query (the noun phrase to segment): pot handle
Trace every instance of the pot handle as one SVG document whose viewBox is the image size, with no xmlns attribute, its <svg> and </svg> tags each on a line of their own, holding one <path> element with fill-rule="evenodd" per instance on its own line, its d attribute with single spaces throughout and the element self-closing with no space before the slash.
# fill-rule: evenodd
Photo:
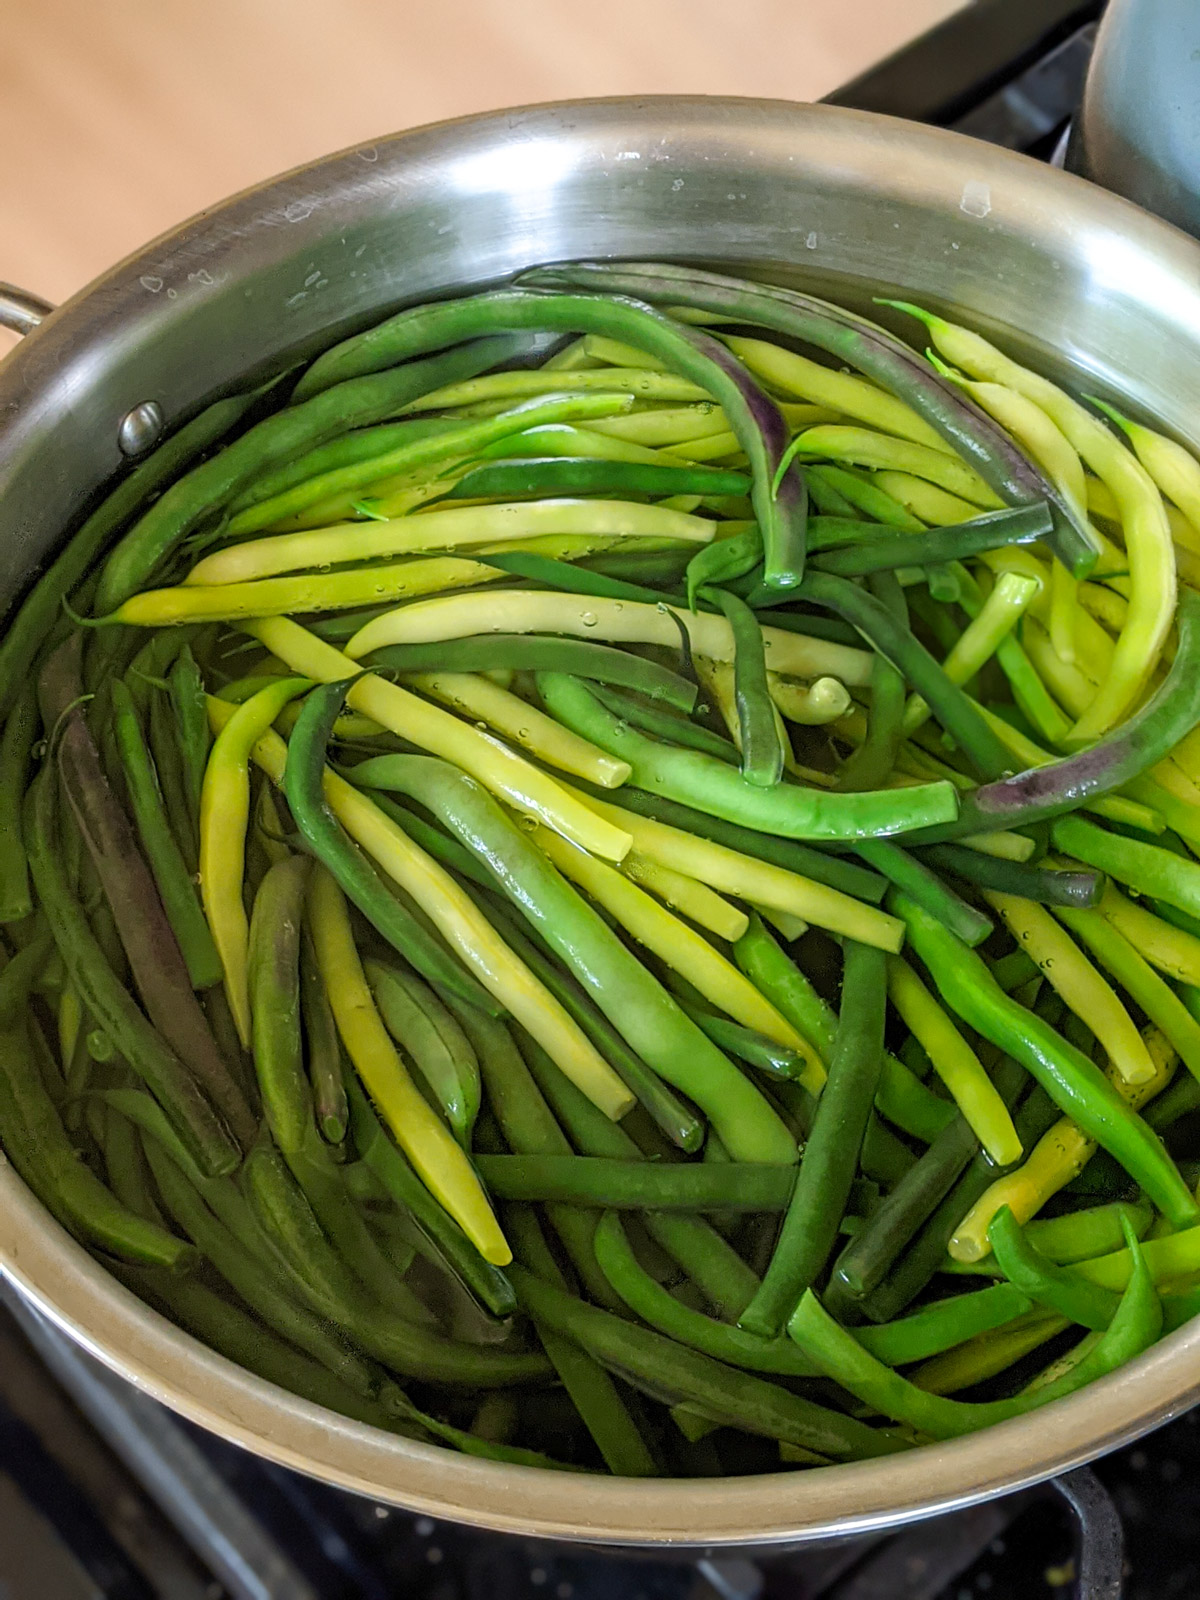
<svg viewBox="0 0 1200 1600">
<path fill-rule="evenodd" d="M 22 336 L 29 334 L 55 309 L 53 305 L 41 297 L 0 280 L 0 326 Z"/>
</svg>

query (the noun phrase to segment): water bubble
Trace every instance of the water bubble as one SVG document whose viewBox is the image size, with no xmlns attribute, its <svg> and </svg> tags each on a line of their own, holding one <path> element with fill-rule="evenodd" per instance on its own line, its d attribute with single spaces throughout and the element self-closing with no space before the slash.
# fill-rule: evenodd
<svg viewBox="0 0 1200 1600">
<path fill-rule="evenodd" d="M 474 725 L 477 730 L 483 732 L 487 731 L 488 724 L 482 720 L 477 720 Z"/>
<path fill-rule="evenodd" d="M 597 617 L 594 612 L 586 611 L 581 614 L 580 620 L 584 627 L 594 627 L 597 623 Z"/>
<path fill-rule="evenodd" d="M 516 736 L 519 740 L 523 740 L 529 738 L 529 731 L 527 728 L 519 727 L 516 732 Z"/>
<path fill-rule="evenodd" d="M 527 814 L 523 814 L 518 819 L 518 825 L 526 831 L 531 832 L 537 828 L 538 824 L 537 820 L 534 816 Z"/>
</svg>

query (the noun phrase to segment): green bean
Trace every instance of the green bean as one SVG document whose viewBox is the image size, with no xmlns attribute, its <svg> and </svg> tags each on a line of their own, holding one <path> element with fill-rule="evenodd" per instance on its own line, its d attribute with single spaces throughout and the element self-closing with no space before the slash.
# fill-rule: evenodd
<svg viewBox="0 0 1200 1600">
<path fill-rule="evenodd" d="M 354 1144 L 362 1161 L 390 1197 L 405 1211 L 411 1213 L 419 1228 L 418 1249 L 436 1264 L 445 1267 L 469 1292 L 497 1317 L 509 1315 L 516 1305 L 510 1283 L 501 1270 L 486 1261 L 457 1224 L 436 1201 L 413 1172 L 402 1152 L 388 1137 L 366 1097 L 352 1077 L 346 1085 Z"/>
<path fill-rule="evenodd" d="M 548 456 L 486 463 L 467 472 L 448 493 L 447 499 L 513 499 L 521 496 L 603 494 L 626 498 L 633 495 L 664 496 L 695 493 L 708 496 L 745 495 L 750 487 L 750 478 L 742 473 L 695 465 L 648 464 L 580 457 Z"/>
<path fill-rule="evenodd" d="M 137 1125 L 110 1103 L 102 1102 L 99 1107 L 103 1112 L 103 1129 L 102 1150 L 109 1186 L 122 1204 L 146 1220 L 165 1226 L 162 1210 L 154 1194 L 149 1169 L 144 1157 Z"/>
<path fill-rule="evenodd" d="M 989 1225 L 988 1237 L 1000 1268 L 1006 1278 L 1029 1299 L 1068 1318 L 1072 1322 L 1096 1330 L 1107 1329 L 1115 1315 L 1121 1298 L 1117 1293 L 1090 1282 L 1069 1268 L 1057 1265 L 1044 1256 L 1026 1236 L 1008 1206 L 1003 1206 Z"/>
<path fill-rule="evenodd" d="M 708 728 L 687 718 L 646 705 L 631 697 L 593 683 L 592 692 L 602 705 L 619 717 L 657 738 L 703 751 L 733 766 L 740 766 L 741 756 L 736 745 Z"/>
<path fill-rule="evenodd" d="M 691 1003 L 681 994 L 680 1003 L 708 1036 L 725 1052 L 737 1057 L 770 1077 L 797 1082 L 807 1074 L 809 1069 L 804 1057 L 797 1052 L 752 1029 L 710 1012 L 704 1006 Z"/>
<path fill-rule="evenodd" d="M 158 777 L 147 747 L 133 699 L 124 681 L 116 678 L 111 685 L 114 715 L 113 726 L 126 780 L 126 790 L 142 844 L 166 915 L 185 961 L 193 988 L 206 990 L 221 981 L 221 965 L 193 881 L 165 815 Z"/>
<path fill-rule="evenodd" d="M 579 679 L 556 673 L 538 674 L 538 689 L 549 711 L 572 730 L 631 765 L 633 785 L 752 829 L 800 839 L 846 840 L 908 831 L 957 814 L 957 796 L 949 783 L 835 796 L 783 782 L 763 790 L 701 751 L 661 747 L 605 710 Z"/>
<path fill-rule="evenodd" d="M 458 1017 L 477 1054 L 490 1107 L 510 1148 L 519 1156 L 571 1156 L 571 1145 L 562 1131 L 505 1026 L 466 1007 L 458 1007 Z M 610 1307 L 615 1303 L 595 1259 L 592 1240 L 599 1213 L 584 1208 L 552 1203 L 545 1208 L 548 1217 L 589 1296 Z"/>
<path fill-rule="evenodd" d="M 32 986 L 51 949 L 49 935 L 40 936 L 9 963 L 0 979 L 0 1104 L 5 1152 L 29 1187 L 76 1234 L 123 1259 L 176 1269 L 185 1265 L 190 1252 L 181 1240 L 120 1202 L 79 1157 L 35 1066 L 31 1071 L 32 1021 L 24 1014 Z"/>
<path fill-rule="evenodd" d="M 397 1265 L 367 1224 L 347 1186 L 346 1176 L 310 1125 L 304 1146 L 281 1156 L 268 1140 L 261 1140 L 247 1160 L 244 1183 L 266 1229 L 305 1291 L 318 1290 L 328 1305 L 367 1303 L 406 1323 L 428 1325 L 434 1318 L 402 1278 L 412 1252 L 405 1252 Z M 313 1309 L 323 1309 L 313 1300 Z"/>
<path fill-rule="evenodd" d="M 38 731 L 38 713 L 34 683 L 27 681 L 7 716 L 0 742 L 0 923 L 18 922 L 32 913 L 33 905 L 30 893 L 29 873 L 21 825 L 21 808 L 34 744 Z"/>
<path fill-rule="evenodd" d="M 723 537 L 718 534 L 711 543 L 692 556 L 686 571 L 687 604 L 694 609 L 698 591 L 708 585 L 721 585 L 756 572 L 764 558 L 761 532 L 755 522 L 747 528 Z"/>
<path fill-rule="evenodd" d="M 857 1343 L 852 1334 L 838 1326 L 809 1291 L 788 1328 L 803 1351 L 831 1377 L 873 1408 L 936 1438 L 951 1438 L 1023 1413 L 1072 1392 L 1133 1358 L 1157 1338 L 1162 1326 L 1162 1306 L 1135 1241 L 1136 1271 L 1108 1328 L 1086 1358 L 1057 1382 L 999 1401 L 967 1403 L 927 1393 L 886 1367 Z"/>
<path fill-rule="evenodd" d="M 827 497 L 835 496 L 850 510 L 837 513 L 851 518 L 856 514 L 901 531 L 917 534 L 924 532 L 925 524 L 897 499 L 878 486 L 870 475 L 830 462 L 808 467 L 806 475 L 817 487 L 813 495 L 822 490 Z"/>
<path fill-rule="evenodd" d="M 873 1321 L 881 1323 L 892 1321 L 915 1299 L 942 1265 L 950 1240 L 961 1220 L 997 1178 L 997 1168 L 981 1149 L 877 1288 L 859 1304 L 858 1309 Z M 1036 1087 L 1016 1111 L 1014 1122 L 1022 1146 L 1032 1147 L 1058 1116 L 1057 1108 L 1045 1093 Z M 1027 1080 L 1018 1062 L 1004 1057 L 993 1072 L 993 1080 L 1002 1098 L 1011 1108 Z"/>
<path fill-rule="evenodd" d="M 796 841 L 772 836 L 651 793 L 624 785 L 620 793 L 623 808 L 775 865 L 862 900 L 878 904 L 886 891 L 886 880 L 847 859 L 830 855 Z"/>
<path fill-rule="evenodd" d="M 1032 1302 L 1011 1283 L 1001 1282 L 971 1293 L 942 1299 L 900 1320 L 874 1326 L 866 1325 L 854 1329 L 854 1338 L 875 1358 L 891 1367 L 909 1365 L 951 1349 L 980 1334 L 1002 1326 L 1032 1310 Z"/>
<path fill-rule="evenodd" d="M 255 896 L 251 920 L 248 969 L 252 1025 L 251 1040 L 254 1063 L 269 1128 L 277 1146 L 286 1157 L 306 1149 L 315 1124 L 310 1086 L 304 1069 L 300 1014 L 299 952 L 304 900 L 311 864 L 305 857 L 291 856 L 268 869 Z"/>
<path fill-rule="evenodd" d="M 977 946 L 989 937 L 994 926 L 989 918 L 963 900 L 918 858 L 888 840 L 860 840 L 855 851 L 872 867 L 970 946 Z"/>
<path fill-rule="evenodd" d="M 1143 1115 L 1149 1126 L 1160 1133 L 1182 1117 L 1200 1109 L 1200 1083 L 1189 1074 L 1181 1074 L 1157 1097 L 1145 1109 Z M 1182 987 L 1180 993 L 1195 1016 L 1200 1006 L 1200 993 Z"/>
<path fill-rule="evenodd" d="M 454 993 L 492 1013 L 498 1004 L 459 964 L 443 944 L 426 930 L 410 910 L 387 888 L 367 858 L 351 842 L 326 800 L 322 785 L 328 739 L 346 689 L 343 684 L 323 685 L 310 694 L 289 742 L 283 788 L 294 818 L 308 845 L 350 899 L 387 942 L 437 988 Z"/>
<path fill-rule="evenodd" d="M 410 441 L 428 439 L 451 432 L 459 424 L 452 418 L 409 418 L 402 421 L 352 429 L 267 471 L 255 474 L 246 485 L 229 503 L 228 511 L 231 516 L 278 495 L 297 485 L 344 466 L 375 459 Z"/>
<path fill-rule="evenodd" d="M 1078 935 L 1150 1021 L 1158 1028 L 1192 1075 L 1200 1078 L 1200 1025 L 1173 989 L 1149 964 L 1124 934 L 1098 911 L 1063 908 L 1058 911 L 1059 918 Z M 1106 1029 L 1096 1028 L 1108 1042 L 1112 1056 L 1112 1042 Z"/>
<path fill-rule="evenodd" d="M 1099 904 L 1105 889 L 1105 877 L 1098 872 L 1076 871 L 1031 866 L 987 856 L 955 844 L 930 845 L 917 852 L 918 857 L 978 887 L 1015 895 L 1045 905 L 1085 908 Z"/>
<path fill-rule="evenodd" d="M 511 340 L 484 340 L 393 372 L 362 379 L 304 406 L 293 404 L 257 424 L 234 443 L 180 478 L 178 455 L 173 459 L 170 473 L 152 476 L 154 486 L 170 485 L 158 500 L 123 534 L 104 565 L 95 601 L 97 612 L 106 615 L 139 589 L 206 517 L 222 508 L 258 474 L 358 425 L 383 419 L 411 398 L 455 376 L 482 371 L 513 352 Z M 108 522 L 87 561 L 93 560 L 114 528 Z"/>
<path fill-rule="evenodd" d="M 797 1377 L 812 1377 L 816 1369 L 787 1337 L 764 1339 L 689 1308 L 652 1277 L 639 1262 L 627 1238 L 618 1212 L 610 1211 L 603 1216 L 596 1231 L 595 1245 L 597 1257 L 610 1284 L 630 1310 L 660 1334 L 730 1365 L 752 1371 Z"/>
<path fill-rule="evenodd" d="M 879 525 L 852 515 L 824 515 L 809 518 L 808 544 L 811 554 L 877 539 L 881 536 Z M 920 531 L 920 526 L 914 520 L 914 531 Z"/>
<path fill-rule="evenodd" d="M 739 1325 L 753 1333 L 777 1335 L 796 1300 L 821 1272 L 833 1247 L 859 1160 L 867 1119 L 882 1069 L 885 981 L 885 957 L 870 947 L 847 940 L 838 1029 L 829 1061 L 829 1074 L 801 1160 L 798 1177 L 771 1262 L 758 1293 L 739 1319 Z"/>
<path fill-rule="evenodd" d="M 160 1033 L 147 1020 L 113 970 L 71 890 L 63 867 L 55 818 L 54 776 L 48 768 L 36 780 L 26 812 L 26 841 L 35 889 L 58 949 L 89 1013 L 159 1100 L 201 1169 L 210 1174 L 226 1173 L 238 1165 L 239 1151 L 206 1094 Z"/>
<path fill-rule="evenodd" d="M 610 1471 L 621 1477 L 657 1476 L 658 1466 L 610 1374 L 575 1343 L 535 1321 L 543 1347 Z M 506 1229 L 522 1261 L 537 1276 L 559 1288 L 566 1288 L 565 1280 L 546 1244 L 535 1214 L 526 1208 L 513 1207 L 505 1214 Z"/>
<path fill-rule="evenodd" d="M 1104 872 L 1142 894 L 1194 916 L 1200 915 L 1200 864 L 1155 845 L 1111 833 L 1080 817 L 1072 815 L 1059 818 L 1052 826 L 1052 837 L 1057 848 L 1098 871 Z"/>
<path fill-rule="evenodd" d="M 38 684 L 45 719 L 58 722 L 57 763 L 63 795 L 69 803 L 113 915 L 137 989 L 151 1022 L 220 1110 L 236 1140 L 244 1144 L 253 1139 L 257 1126 L 228 1066 L 220 1054 L 191 985 L 189 974 L 149 869 L 139 851 L 130 822 L 108 783 L 99 755 L 78 706 L 78 676 L 76 659 L 70 639 L 44 665 Z"/>
<path fill-rule="evenodd" d="M 704 1139 L 704 1123 L 637 1055 L 598 1006 L 594 1004 L 578 981 L 560 967 L 545 943 L 539 943 L 536 928 L 530 939 L 506 905 L 490 894 L 485 909 L 509 945 L 567 1011 L 635 1095 L 660 1130 L 677 1147 L 691 1154 L 699 1149 Z M 490 891 L 492 880 L 485 875 L 485 888 Z"/>
<path fill-rule="evenodd" d="M 480 1107 L 479 1063 L 470 1042 L 459 1023 L 427 986 L 397 964 L 368 961 L 365 968 L 378 1008 L 389 1033 L 415 1065 L 460 1143 L 469 1150 L 471 1132 Z"/>
<path fill-rule="evenodd" d="M 295 1300 L 295 1283 L 283 1270 L 260 1231 L 256 1235 L 259 1249 L 250 1251 L 211 1211 L 170 1155 L 151 1136 L 143 1135 L 143 1148 L 168 1212 L 235 1292 L 268 1326 L 306 1352 L 361 1395 L 372 1395 L 377 1383 L 370 1368 L 337 1328 Z"/>
<path fill-rule="evenodd" d="M 488 1189 L 499 1199 L 593 1205 L 618 1209 L 752 1212 L 785 1210 L 796 1178 L 794 1166 L 734 1161 L 717 1165 L 608 1159 L 600 1157 L 564 1155 L 515 1156 L 481 1154 L 475 1158 Z"/>
<path fill-rule="evenodd" d="M 670 370 L 698 384 L 717 401 L 751 462 L 752 497 L 767 551 L 766 580 L 781 589 L 793 586 L 801 576 L 807 499 L 799 471 L 787 473 L 777 488 L 774 481 L 786 444 L 786 426 L 780 412 L 731 353 L 711 337 L 632 301 L 574 294 L 547 295 L 512 289 L 416 308 L 392 318 L 369 333 L 343 343 L 319 358 L 297 387 L 297 396 L 311 395 L 345 375 L 370 371 L 481 332 L 503 329 L 549 329 L 618 334 L 665 362 Z"/>
<path fill-rule="evenodd" d="M 203 679 L 190 647 L 185 643 L 171 669 L 169 676 L 171 702 L 179 732 L 180 761 L 183 769 L 186 799 L 193 828 L 198 831 L 202 782 L 211 741 Z"/>
<path fill-rule="evenodd" d="M 883 785 L 893 770 L 903 741 L 903 717 L 906 701 L 905 675 L 883 654 L 877 652 L 872 661 L 870 706 L 868 711 L 866 736 L 861 745 L 842 763 L 837 775 L 836 788 L 843 792 L 875 789 Z M 868 577 L 868 586 L 873 596 L 888 612 L 899 627 L 908 628 L 908 608 L 903 589 L 893 573 L 878 573 Z"/>
<path fill-rule="evenodd" d="M 821 517 L 857 523 L 866 531 L 872 525 L 864 519 L 859 506 L 844 493 L 842 488 L 834 479 L 833 474 L 845 470 L 815 465 L 806 470 L 806 481 L 812 503 L 816 505 Z M 910 520 L 910 531 L 921 532 L 924 525 L 901 508 L 901 512 Z M 818 519 L 810 519 L 810 526 Z M 870 513 L 872 520 L 878 520 Z"/>
<path fill-rule="evenodd" d="M 432 757 L 378 757 L 355 768 L 355 779 L 402 790 L 430 809 L 485 863 L 499 887 L 535 927 L 540 929 L 557 954 L 591 993 L 599 1007 L 648 1066 L 697 1102 L 732 1150 L 747 1159 L 786 1161 L 792 1158 L 792 1141 L 780 1121 L 745 1078 L 716 1050 L 581 896 L 563 879 L 531 839 L 506 818 L 495 800 L 467 775 Z"/>
<path fill-rule="evenodd" d="M 912 946 L 929 969 L 945 1001 L 979 1033 L 1020 1062 L 1082 1131 L 1116 1158 L 1178 1228 L 1188 1226 L 1200 1219 L 1200 1209 L 1156 1137 L 1094 1064 L 1040 1020 L 1001 992 L 982 961 L 912 902 L 898 895 L 894 904 L 908 926 Z"/>
<path fill-rule="evenodd" d="M 684 579 L 688 551 L 676 548 L 657 551 L 626 551 L 619 549 L 579 557 L 572 564 L 579 579 L 606 577 L 639 587 L 646 593 L 665 591 L 679 592 Z"/>
<path fill-rule="evenodd" d="M 856 540 L 852 546 L 812 556 L 814 568 L 848 578 L 876 571 L 929 566 L 939 563 L 963 560 L 985 551 L 1038 541 L 1051 529 L 1051 518 L 1048 506 L 1035 504 L 995 512 L 946 528 L 904 536 L 881 534 Z"/>
<path fill-rule="evenodd" d="M 228 1360 L 311 1403 L 378 1428 L 395 1431 L 395 1423 L 384 1406 L 342 1379 L 237 1305 L 193 1278 L 179 1280 L 159 1273 L 123 1270 L 117 1274 L 144 1299 L 160 1305 L 175 1322 Z"/>
<path fill-rule="evenodd" d="M 196 874 L 199 864 L 199 829 L 193 822 L 189 807 L 179 739 L 179 729 L 167 697 L 161 694 L 150 694 L 148 705 L 147 728 L 150 753 L 163 797 L 167 823 L 189 871 Z"/>
<path fill-rule="evenodd" d="M 832 1050 L 836 1033 L 836 1017 L 803 972 L 780 948 L 756 912 L 751 914 L 747 931 L 733 948 L 738 965 L 787 1019 L 827 1059 Z M 879 1110 L 905 1132 L 930 1143 L 954 1117 L 953 1107 L 933 1095 L 897 1060 L 886 1052 L 875 1100 Z M 868 1136 L 878 1144 L 878 1134 Z"/>
<path fill-rule="evenodd" d="M 424 1381 L 469 1386 L 507 1386 L 540 1377 L 546 1369 L 541 1356 L 458 1343 L 429 1328 L 398 1319 L 391 1307 L 384 1311 L 356 1293 L 349 1275 L 325 1238 L 301 1190 L 295 1185 L 281 1160 L 260 1144 L 247 1159 L 246 1174 L 257 1209 L 268 1219 L 284 1253 L 289 1256 L 312 1309 L 345 1330 L 351 1340 L 393 1370 Z"/>
<path fill-rule="evenodd" d="M 899 1255 L 947 1195 L 979 1149 L 979 1141 L 966 1119 L 960 1113 L 939 1135 L 841 1252 L 833 1268 L 832 1286 L 843 1289 L 859 1300 L 878 1287 Z"/>
<path fill-rule="evenodd" d="M 307 1074 L 312 1093 L 317 1123 L 324 1138 L 333 1146 L 341 1146 L 347 1131 L 349 1114 L 340 1044 L 334 1019 L 319 971 L 310 935 L 303 930 L 300 951 L 300 997 L 306 1055 Z"/>
<path fill-rule="evenodd" d="M 372 653 L 370 665 L 403 674 L 435 671 L 482 672 L 505 668 L 532 671 L 569 671 L 586 679 L 623 686 L 689 712 L 696 706 L 696 685 L 657 663 L 608 646 L 577 640 L 518 634 L 481 634 L 444 642 L 391 645 Z"/>
<path fill-rule="evenodd" d="M 1130 1225 L 1140 1238 L 1145 1236 L 1153 1220 L 1153 1208 L 1123 1203 L 1098 1206 L 1049 1218 L 1036 1218 L 1025 1224 L 1022 1230 L 1028 1242 L 1051 1261 L 1062 1266 L 1119 1249 L 1124 1244 L 1126 1224 Z"/>
<path fill-rule="evenodd" d="M 746 781 L 759 788 L 770 788 L 779 783 L 785 766 L 784 733 L 770 696 L 761 628 L 754 613 L 745 602 L 725 589 L 703 589 L 703 597 L 718 604 L 730 624 L 734 640 L 735 696 L 741 752 L 741 772 Z"/>
<path fill-rule="evenodd" d="M 641 1220 L 657 1244 L 669 1254 L 724 1316 L 736 1316 L 750 1299 L 758 1283 L 757 1278 L 710 1223 L 695 1215 L 657 1211 L 644 1213 Z M 528 1067 L 572 1142 L 584 1155 L 622 1162 L 645 1160 L 644 1152 L 625 1129 L 604 1117 L 553 1063 L 543 1050 L 525 1051 Z"/>
<path fill-rule="evenodd" d="M 811 572 L 799 590 L 799 596 L 831 609 L 855 626 L 907 678 L 978 771 L 987 781 L 1002 777 L 1010 768 L 1011 760 L 1005 747 L 961 689 L 948 678 L 941 666 L 910 632 L 905 631 L 885 605 L 844 578 Z"/>
<path fill-rule="evenodd" d="M 885 1434 L 791 1393 L 780 1386 L 725 1365 L 662 1336 L 575 1299 L 523 1269 L 514 1269 L 513 1274 L 522 1303 L 536 1318 L 577 1343 L 605 1365 L 657 1399 L 693 1403 L 716 1420 L 770 1438 L 781 1438 L 836 1459 L 858 1459 L 891 1453 L 899 1443 Z"/>
<path fill-rule="evenodd" d="M 549 588 L 575 594 L 585 594 L 617 600 L 657 603 L 663 598 L 658 590 L 617 575 L 611 575 L 581 567 L 578 563 L 527 551 L 488 551 L 487 564 Z"/>
</svg>

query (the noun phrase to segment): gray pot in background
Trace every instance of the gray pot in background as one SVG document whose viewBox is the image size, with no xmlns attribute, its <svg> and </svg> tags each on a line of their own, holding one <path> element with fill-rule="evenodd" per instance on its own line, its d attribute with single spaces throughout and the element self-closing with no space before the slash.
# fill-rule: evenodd
<svg viewBox="0 0 1200 1600">
<path fill-rule="evenodd" d="M 1067 156 L 1067 166 L 1196 235 L 1200 235 L 1200 0 L 1110 0 L 1097 37 L 1095 53 Z"/>
</svg>

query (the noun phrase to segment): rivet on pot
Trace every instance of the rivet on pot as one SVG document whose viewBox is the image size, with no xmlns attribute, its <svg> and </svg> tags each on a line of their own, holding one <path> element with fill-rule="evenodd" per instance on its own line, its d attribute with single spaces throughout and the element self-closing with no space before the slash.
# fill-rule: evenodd
<svg viewBox="0 0 1200 1600">
<path fill-rule="evenodd" d="M 126 456 L 135 457 L 142 454 L 157 442 L 165 427 L 165 419 L 161 408 L 155 400 L 140 403 L 130 410 L 121 421 L 118 428 L 118 446 Z"/>
</svg>

